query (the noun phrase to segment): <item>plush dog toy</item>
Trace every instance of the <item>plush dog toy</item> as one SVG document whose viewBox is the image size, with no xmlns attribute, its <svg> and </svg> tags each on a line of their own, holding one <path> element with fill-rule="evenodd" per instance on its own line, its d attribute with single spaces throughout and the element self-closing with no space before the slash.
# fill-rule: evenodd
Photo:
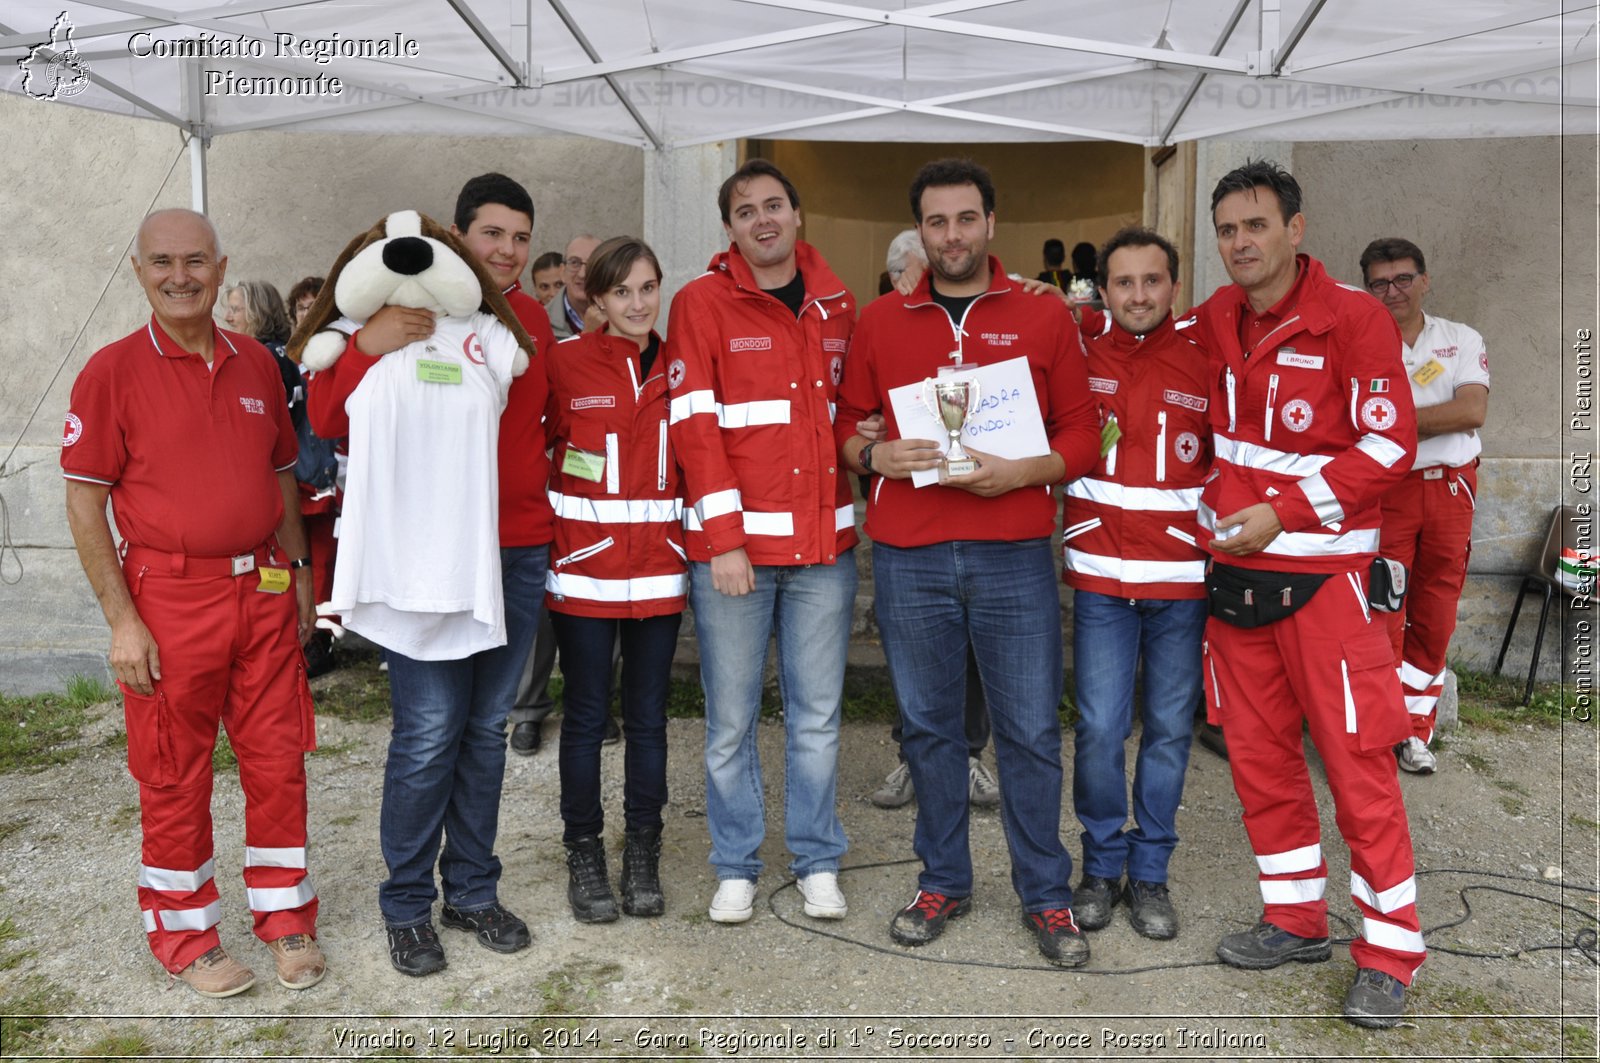
<svg viewBox="0 0 1600 1063">
<path fill-rule="evenodd" d="M 455 660 L 506 643 L 498 537 L 498 430 L 512 378 L 526 372 L 536 348 L 495 283 L 456 237 L 415 210 L 393 213 L 346 247 L 289 345 L 289 354 L 320 373 L 312 388 L 324 385 L 347 397 L 349 462 L 331 604 L 346 626 L 384 647 L 417 660 Z M 435 313 L 434 333 L 373 360 L 356 355 L 341 362 L 352 332 L 386 304 L 425 309 Z"/>
</svg>

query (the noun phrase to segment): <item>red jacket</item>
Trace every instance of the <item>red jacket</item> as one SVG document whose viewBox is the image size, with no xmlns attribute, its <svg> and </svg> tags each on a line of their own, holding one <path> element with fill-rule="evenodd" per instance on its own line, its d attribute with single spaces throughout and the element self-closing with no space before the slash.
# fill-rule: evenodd
<svg viewBox="0 0 1600 1063">
<path fill-rule="evenodd" d="M 797 262 L 807 295 L 798 320 L 782 302 L 762 291 L 735 246 L 713 258 L 706 273 L 681 289 L 672 303 L 671 334 L 665 354 L 671 398 L 671 439 L 684 475 L 689 558 L 700 562 L 743 546 L 754 565 L 828 564 L 857 541 L 848 477 L 839 468 L 833 436 L 834 403 L 854 323 L 853 299 L 817 251 L 804 242 L 796 242 Z"/>
<path fill-rule="evenodd" d="M 553 347 L 547 366 L 550 384 L 552 461 L 549 496 L 555 519 L 546 602 L 553 611 L 581 616 L 634 619 L 682 612 L 687 589 L 679 476 L 669 442 L 665 371 L 660 353 L 641 383 L 639 349 L 632 341 L 602 332 L 588 332 Z M 587 456 L 603 457 L 603 465 Z"/>
<path fill-rule="evenodd" d="M 1240 332 L 1251 309 L 1241 288 L 1232 285 L 1222 288 L 1196 310 L 1213 371 L 1211 411 L 1216 475 L 1205 487 L 1199 511 L 1201 527 L 1212 532 L 1216 520 L 1263 501 L 1271 502 L 1284 529 L 1263 551 L 1241 557 L 1214 552 L 1217 559 L 1231 565 L 1271 571 L 1333 573 L 1366 567 L 1378 550 L 1381 493 L 1408 473 L 1416 445 L 1415 411 L 1401 356 L 1399 331 L 1391 315 L 1366 291 L 1332 281 L 1319 261 L 1300 254 L 1296 286 L 1269 314 L 1278 319 L 1275 327 L 1261 336 L 1246 359 Z"/>
<path fill-rule="evenodd" d="M 514 284 L 504 293 L 514 312 L 538 347 L 525 374 L 512 380 L 506 407 L 501 415 L 498 448 L 499 539 L 502 547 L 538 546 L 551 542 L 553 515 L 546 494 L 549 470 L 543 417 L 549 392 L 544 357 L 555 345 L 547 314 L 542 305 Z M 342 356 L 328 369 L 315 374 L 309 385 L 308 411 L 314 432 L 325 439 L 348 435 L 349 423 L 344 404 L 377 360 L 357 350 L 353 333 Z"/>
<path fill-rule="evenodd" d="M 1027 358 L 1049 445 L 1064 460 L 1068 481 L 1089 471 L 1098 453 L 1099 427 L 1088 387 L 1085 359 L 1074 321 L 1060 298 L 1026 294 L 1007 277 L 998 259 L 990 256 L 991 287 L 970 304 L 961 324 L 964 365 L 990 364 L 1022 356 Z M 888 439 L 902 438 L 889 399 L 889 390 L 936 376 L 938 367 L 951 364 L 953 324 L 945 309 L 932 300 L 926 275 L 911 297 L 890 292 L 864 309 L 841 390 L 835 434 L 839 446 L 854 435 L 857 421 L 876 410 L 884 412 Z M 1054 530 L 1056 506 L 1049 486 L 1019 489 L 991 499 L 935 484 L 915 489 L 910 479 L 874 478 L 865 529 L 873 540 L 902 548 L 959 540 L 1019 540 L 1048 537 Z"/>
<path fill-rule="evenodd" d="M 1101 425 L 1114 418 L 1122 434 L 1089 474 L 1067 485 L 1063 531 L 1065 582 L 1077 589 L 1128 599 L 1203 599 L 1205 551 L 1195 517 L 1203 483 L 1211 468 L 1211 432 L 1208 417 L 1210 371 L 1205 352 L 1194 340 L 1194 319 L 1175 324 L 1170 316 L 1142 338 L 1126 331 L 1106 313 L 1085 309 L 1083 323 L 1090 387 L 1099 405 Z"/>
</svg>

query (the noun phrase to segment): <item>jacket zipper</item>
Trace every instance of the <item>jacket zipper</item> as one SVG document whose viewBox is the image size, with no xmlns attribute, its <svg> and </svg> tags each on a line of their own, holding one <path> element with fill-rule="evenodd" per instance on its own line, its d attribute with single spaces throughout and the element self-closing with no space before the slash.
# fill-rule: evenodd
<svg viewBox="0 0 1600 1063">
<path fill-rule="evenodd" d="M 1361 427 L 1358 419 L 1357 408 L 1360 391 L 1360 383 L 1358 378 L 1351 378 L 1350 417 L 1352 426 L 1357 433 L 1361 433 Z"/>
<path fill-rule="evenodd" d="M 1158 422 L 1159 426 L 1157 440 L 1156 465 L 1156 478 L 1158 482 L 1165 481 L 1166 463 L 1166 451 L 1167 411 L 1158 411 Z"/>
<path fill-rule="evenodd" d="M 587 547 L 582 548 L 554 562 L 554 567 L 560 567 L 583 560 L 615 545 L 615 537 L 608 536 L 602 540 Z"/>
<path fill-rule="evenodd" d="M 667 459 L 668 423 L 666 419 L 662 419 L 659 423 L 658 476 L 658 490 L 664 491 L 667 486 Z"/>
<path fill-rule="evenodd" d="M 1278 374 L 1270 374 L 1265 415 L 1264 434 L 1265 440 L 1271 442 L 1274 417 L 1274 406 L 1278 390 L 1279 378 Z"/>
<path fill-rule="evenodd" d="M 1232 369 L 1228 367 L 1225 371 L 1225 385 L 1228 407 L 1228 430 L 1230 434 L 1236 431 L 1236 379 Z"/>
</svg>

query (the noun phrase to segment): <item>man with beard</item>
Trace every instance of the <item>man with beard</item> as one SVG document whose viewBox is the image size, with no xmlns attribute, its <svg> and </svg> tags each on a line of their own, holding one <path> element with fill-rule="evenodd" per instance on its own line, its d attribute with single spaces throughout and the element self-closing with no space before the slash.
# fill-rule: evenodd
<svg viewBox="0 0 1600 1063">
<path fill-rule="evenodd" d="M 873 541 L 877 617 L 904 725 L 903 749 L 919 800 L 913 847 L 924 864 L 916 896 L 891 922 L 891 939 L 914 947 L 936 939 L 947 921 L 970 910 L 973 876 L 968 842 L 967 745 L 963 727 L 966 650 L 973 646 L 989 709 L 1004 799 L 1001 810 L 1024 922 L 1047 961 L 1063 967 L 1086 964 L 1090 950 L 1072 915 L 1071 861 L 1059 837 L 1062 780 L 1058 708 L 1062 691 L 1061 615 L 1050 542 L 1056 515 L 1051 486 L 1087 473 L 1098 454 L 1099 431 L 1076 327 L 1061 300 L 1026 295 L 986 251 L 994 232 L 994 188 L 987 170 L 968 160 L 929 162 L 911 183 L 910 203 L 929 261 L 929 272 L 910 296 L 883 296 L 866 309 L 848 362 L 835 431 L 849 467 L 880 477 L 869 500 L 866 529 Z M 936 377 L 943 366 L 987 365 L 1025 358 L 1049 447 L 1040 456 L 1012 459 L 974 452 L 978 468 L 936 485 L 913 487 L 912 473 L 937 467 L 941 453 L 932 439 L 904 438 L 888 393 Z M 863 416 L 882 411 L 887 421 L 885 441 L 870 442 L 853 427 Z"/>
</svg>

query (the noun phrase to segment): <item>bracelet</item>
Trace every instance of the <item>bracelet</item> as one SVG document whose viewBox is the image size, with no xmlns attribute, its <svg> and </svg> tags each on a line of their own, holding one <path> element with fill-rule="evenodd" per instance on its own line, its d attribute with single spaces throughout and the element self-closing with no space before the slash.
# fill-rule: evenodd
<svg viewBox="0 0 1600 1063">
<path fill-rule="evenodd" d="M 291 560 L 289 564 L 290 569 L 299 569 L 311 567 L 312 562 L 311 558 L 307 557 Z"/>
</svg>

